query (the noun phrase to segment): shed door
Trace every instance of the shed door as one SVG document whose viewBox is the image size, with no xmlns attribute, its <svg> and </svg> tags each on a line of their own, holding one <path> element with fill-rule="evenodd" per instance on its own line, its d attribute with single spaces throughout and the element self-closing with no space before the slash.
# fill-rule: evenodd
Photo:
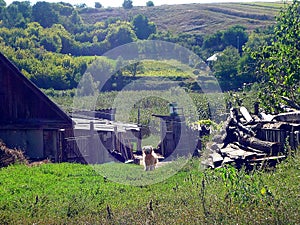
<svg viewBox="0 0 300 225">
<path fill-rule="evenodd" d="M 55 130 L 45 130 L 43 131 L 44 147 L 44 158 L 47 158 L 55 160 L 56 159 L 57 147 L 57 131 Z"/>
<path fill-rule="evenodd" d="M 43 150 L 42 134 L 42 130 L 26 130 L 25 132 L 24 130 L 26 137 L 26 145 L 25 150 L 26 148 L 26 154 L 31 158 L 36 159 L 43 158 L 43 153 L 42 148 Z M 17 133 L 21 133 L 23 132 L 19 132 Z"/>
</svg>

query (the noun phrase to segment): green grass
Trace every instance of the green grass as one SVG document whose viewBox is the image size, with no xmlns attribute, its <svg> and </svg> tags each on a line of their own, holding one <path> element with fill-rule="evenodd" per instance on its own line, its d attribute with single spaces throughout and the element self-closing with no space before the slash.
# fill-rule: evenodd
<svg viewBox="0 0 300 225">
<path fill-rule="evenodd" d="M 191 68 L 186 65 L 184 65 L 176 60 L 165 60 L 161 61 L 155 60 L 146 60 L 142 62 L 142 63 L 144 70 L 142 74 L 137 74 L 141 76 L 162 77 L 175 77 L 188 78 L 194 76 L 192 73 L 193 72 L 192 68 Z"/>
<path fill-rule="evenodd" d="M 273 171 L 256 171 L 247 173 L 243 170 L 239 171 L 231 167 L 215 170 L 203 170 L 198 159 L 190 160 L 179 172 L 165 180 L 151 185 L 129 185 L 113 182 L 110 178 L 114 176 L 123 179 L 139 179 L 143 176 L 151 179 L 163 173 L 165 169 L 161 167 L 154 171 L 147 173 L 142 171 L 142 166 L 112 163 L 94 166 L 64 163 L 60 164 L 46 164 L 36 167 L 28 167 L 24 165 L 14 165 L 0 170 L 0 218 L 1 224 L 146 224 L 146 220 L 150 224 L 300 224 L 300 189 L 299 185 L 300 177 L 300 156 L 299 151 L 294 157 L 290 157 Z M 148 204 L 152 201 L 152 211 Z M 109 207 L 110 215 L 107 208 Z"/>
</svg>

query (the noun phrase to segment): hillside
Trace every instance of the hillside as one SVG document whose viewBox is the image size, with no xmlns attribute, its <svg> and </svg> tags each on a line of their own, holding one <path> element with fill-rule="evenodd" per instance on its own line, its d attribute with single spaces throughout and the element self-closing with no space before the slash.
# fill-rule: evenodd
<svg viewBox="0 0 300 225">
<path fill-rule="evenodd" d="M 83 19 L 86 23 L 93 23 L 105 20 L 109 18 L 119 18 L 129 20 L 137 14 L 143 14 L 156 24 L 159 30 L 168 30 L 175 33 L 183 32 L 203 34 L 212 34 L 219 30 L 224 30 L 233 25 L 239 24 L 244 26 L 251 30 L 273 24 L 275 21 L 275 17 L 283 3 L 215 3 L 213 4 L 193 4 L 171 5 L 167 5 L 151 7 L 133 7 L 132 9 L 128 10 L 121 8 L 95 9 L 91 10 L 84 10 L 80 13 Z"/>
</svg>

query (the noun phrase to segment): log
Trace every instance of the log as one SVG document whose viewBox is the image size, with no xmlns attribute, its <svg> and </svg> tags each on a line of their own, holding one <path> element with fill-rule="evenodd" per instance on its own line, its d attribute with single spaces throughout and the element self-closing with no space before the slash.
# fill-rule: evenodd
<svg viewBox="0 0 300 225">
<path fill-rule="evenodd" d="M 259 158 L 250 160 L 252 161 L 250 162 L 259 162 L 263 161 L 276 160 L 281 160 L 286 158 L 286 156 L 284 155 L 280 156 L 274 156 Z"/>
<path fill-rule="evenodd" d="M 287 97 L 283 96 L 281 96 L 282 99 L 288 103 L 288 105 L 295 109 L 300 110 L 300 106 L 292 100 Z"/>
<path fill-rule="evenodd" d="M 240 137 L 239 138 L 238 142 L 246 147 L 249 147 L 263 151 L 268 154 L 275 155 L 277 155 L 281 148 L 281 144 L 276 142 L 263 141 L 257 138 L 245 135 Z"/>
<path fill-rule="evenodd" d="M 253 121 L 253 119 L 248 111 L 246 107 L 242 106 L 241 108 L 240 106 L 240 111 L 243 116 L 248 123 Z"/>
<path fill-rule="evenodd" d="M 288 122 L 292 122 L 296 123 L 300 121 L 300 111 L 294 111 L 296 112 L 281 113 L 275 116 L 274 116 L 273 120 L 277 121 Z"/>
</svg>

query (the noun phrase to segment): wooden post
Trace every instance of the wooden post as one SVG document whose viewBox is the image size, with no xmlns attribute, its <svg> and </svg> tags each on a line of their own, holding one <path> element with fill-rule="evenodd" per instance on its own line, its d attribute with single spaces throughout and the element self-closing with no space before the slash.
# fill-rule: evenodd
<svg viewBox="0 0 300 225">
<path fill-rule="evenodd" d="M 254 115 L 257 115 L 258 117 L 259 113 L 259 102 L 255 102 L 254 105 Z"/>
</svg>

